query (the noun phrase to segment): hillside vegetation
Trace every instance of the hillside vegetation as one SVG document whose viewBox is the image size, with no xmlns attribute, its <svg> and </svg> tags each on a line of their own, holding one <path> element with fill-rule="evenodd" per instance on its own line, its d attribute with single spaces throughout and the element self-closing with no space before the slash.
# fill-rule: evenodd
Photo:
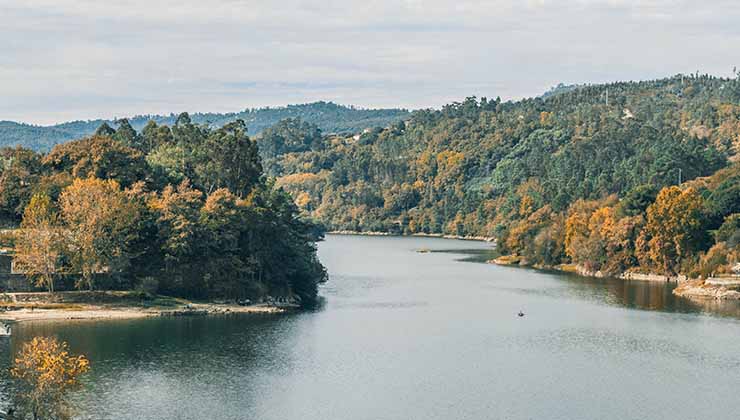
<svg viewBox="0 0 740 420">
<path fill-rule="evenodd" d="M 131 289 L 193 298 L 258 299 L 269 296 L 290 298 L 305 305 L 313 305 L 317 294 L 317 284 L 327 277 L 316 255 L 315 241 L 321 236 L 314 225 L 301 219 L 291 197 L 265 178 L 255 142 L 247 136 L 245 123 L 239 119 L 216 129 L 194 124 L 187 114 L 180 114 L 172 127 L 150 123 L 140 134 L 124 121 L 115 131 L 105 123 L 91 136 L 58 145 L 45 155 L 21 147 L 0 149 L 0 215 L 8 226 L 21 228 L 3 234 L 4 246 L 14 247 L 16 269 L 27 274 L 30 281 L 51 291 L 73 279 L 79 289 Z"/>
<path fill-rule="evenodd" d="M 660 80 L 558 88 L 546 96 L 514 102 L 471 98 L 434 110 L 415 111 L 409 120 L 351 137 L 318 134 L 316 126 L 291 119 L 263 132 L 261 151 L 269 174 L 277 177 L 277 184 L 290 191 L 303 211 L 333 230 L 382 231 L 402 234 L 434 233 L 496 237 L 501 252 L 515 255 L 524 264 L 554 265 L 574 262 L 589 270 L 616 273 L 632 268 L 669 274 L 684 273 L 695 275 L 728 272 L 738 260 L 740 205 L 740 166 L 736 163 L 740 148 L 740 80 L 680 75 Z"/>
<path fill-rule="evenodd" d="M 376 126 L 383 127 L 408 117 L 408 111 L 401 109 L 362 109 L 338 105 L 331 102 L 316 102 L 311 104 L 290 105 L 283 107 L 249 109 L 234 113 L 194 113 L 189 116 L 194 124 L 204 124 L 216 129 L 240 118 L 245 122 L 249 133 L 253 135 L 259 134 L 263 130 L 286 118 L 299 118 L 312 123 L 329 133 L 352 133 Z M 93 134 L 100 125 L 105 123 L 114 128 L 118 125 L 117 121 L 97 119 L 98 120 L 68 122 L 50 126 L 37 126 L 7 121 L 0 121 L 0 146 L 21 146 L 39 151 L 49 151 L 54 145 Z M 179 115 L 140 115 L 128 119 L 129 124 L 136 130 L 142 130 L 151 121 L 161 125 L 173 125 Z"/>
</svg>

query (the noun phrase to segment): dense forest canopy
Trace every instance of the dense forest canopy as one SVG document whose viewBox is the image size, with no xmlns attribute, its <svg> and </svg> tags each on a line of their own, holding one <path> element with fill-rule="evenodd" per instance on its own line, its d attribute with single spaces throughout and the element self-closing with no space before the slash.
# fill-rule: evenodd
<svg viewBox="0 0 740 420">
<path fill-rule="evenodd" d="M 216 128 L 194 123 L 188 114 L 180 114 L 171 127 L 150 122 L 139 133 L 124 119 L 114 129 L 104 123 L 90 136 L 55 146 L 48 154 L 42 154 L 20 147 L 0 149 L 0 215 L 9 227 L 20 225 L 9 240 L 14 241 L 16 268 L 30 275 L 38 286 L 53 290 L 63 276 L 76 278 L 78 288 L 138 289 L 186 297 L 242 299 L 272 296 L 292 298 L 307 306 L 315 302 L 318 284 L 327 276 L 316 255 L 315 242 L 322 235 L 315 225 L 302 219 L 291 197 L 264 176 L 256 142 L 247 136 L 246 122 L 237 120 Z"/>
<path fill-rule="evenodd" d="M 352 137 L 329 135 L 317 137 L 317 126 L 294 121 L 284 122 L 264 132 L 262 141 L 272 144 L 265 158 L 268 174 L 277 177 L 277 184 L 290 191 L 303 211 L 333 230 L 380 231 L 406 234 L 423 233 L 496 237 L 500 249 L 527 264 L 551 265 L 574 262 L 590 270 L 616 273 L 632 267 L 669 273 L 727 271 L 737 260 L 737 222 L 740 209 L 740 166 L 740 80 L 698 75 L 680 75 L 660 80 L 599 85 L 560 86 L 545 96 L 513 102 L 472 98 L 434 110 L 415 111 L 411 118 L 382 129 L 367 130 Z"/>
<path fill-rule="evenodd" d="M 217 128 L 239 119 L 245 122 L 250 134 L 254 135 L 286 118 L 299 118 L 316 125 L 327 133 L 352 133 L 371 127 L 384 126 L 409 117 L 409 111 L 402 109 L 364 109 L 340 105 L 330 102 L 315 102 L 315 103 L 251 109 L 233 113 L 194 113 L 189 115 L 193 123 Z M 49 126 L 38 126 L 8 121 L 0 121 L 0 146 L 14 146 L 18 145 L 38 151 L 49 151 L 54 145 L 93 134 L 102 123 L 117 128 L 118 120 L 98 120 L 68 122 Z M 136 130 L 142 130 L 151 120 L 160 125 L 174 125 L 178 115 L 139 115 L 126 120 Z"/>
</svg>

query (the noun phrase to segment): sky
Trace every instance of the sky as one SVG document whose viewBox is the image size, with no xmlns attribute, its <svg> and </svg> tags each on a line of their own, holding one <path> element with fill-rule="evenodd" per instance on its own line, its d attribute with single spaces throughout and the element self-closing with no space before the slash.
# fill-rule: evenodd
<svg viewBox="0 0 740 420">
<path fill-rule="evenodd" d="M 45 124 L 78 119 L 108 118 L 159 113 L 236 111 L 248 108 L 325 100 L 365 107 L 435 108 L 471 96 L 508 99 L 536 96 L 559 83 L 596 83 L 621 80 L 644 80 L 697 71 L 728 77 L 740 63 L 740 2 L 733 0 L 453 0 L 345 0 L 337 1 L 251 0 L 0 0 L 0 119 Z"/>
</svg>

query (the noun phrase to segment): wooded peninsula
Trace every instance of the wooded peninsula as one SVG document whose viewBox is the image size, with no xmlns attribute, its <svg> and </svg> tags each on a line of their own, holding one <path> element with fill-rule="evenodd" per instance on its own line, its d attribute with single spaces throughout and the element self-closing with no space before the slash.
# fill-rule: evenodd
<svg viewBox="0 0 740 420">
<path fill-rule="evenodd" d="M 326 279 L 326 273 L 316 256 L 315 242 L 322 235 L 315 225 L 303 219 L 290 196 L 264 176 L 256 143 L 247 136 L 245 124 L 241 119 L 217 128 L 193 124 L 187 114 L 181 114 L 172 127 L 149 124 L 139 134 L 123 119 L 115 130 L 105 123 L 93 135 L 56 146 L 46 155 L 21 147 L 1 149 L 0 212 L 9 228 L 3 235 L 4 246 L 13 250 L 13 272 L 25 274 L 35 285 L 51 292 L 60 288 L 90 290 L 137 290 L 150 295 L 160 294 L 197 299 L 260 300 L 267 297 L 287 299 L 302 306 L 312 306 L 316 300 L 318 283 Z"/>
</svg>

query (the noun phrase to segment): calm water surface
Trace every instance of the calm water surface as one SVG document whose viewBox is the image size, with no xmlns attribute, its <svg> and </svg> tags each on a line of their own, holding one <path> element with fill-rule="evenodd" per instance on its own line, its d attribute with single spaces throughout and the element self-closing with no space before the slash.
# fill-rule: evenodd
<svg viewBox="0 0 740 420">
<path fill-rule="evenodd" d="M 19 344 L 36 335 L 56 335 L 90 358 L 94 369 L 86 378 L 86 390 L 77 396 L 85 419 L 298 419 L 321 420 L 344 419 L 441 419 L 737 419 L 740 412 L 740 309 L 735 304 L 698 305 L 673 297 L 665 284 L 590 279 L 461 261 L 465 250 L 485 251 L 487 244 L 436 239 L 332 236 L 320 245 L 320 258 L 329 269 L 331 281 L 320 289 L 326 303 L 317 311 L 293 314 L 96 322 L 23 324 L 17 327 L 12 340 L 0 339 L 0 363 L 6 368 Z M 416 253 L 423 248 L 448 252 Z M 520 309 L 527 314 L 522 318 L 515 316 Z"/>
</svg>

